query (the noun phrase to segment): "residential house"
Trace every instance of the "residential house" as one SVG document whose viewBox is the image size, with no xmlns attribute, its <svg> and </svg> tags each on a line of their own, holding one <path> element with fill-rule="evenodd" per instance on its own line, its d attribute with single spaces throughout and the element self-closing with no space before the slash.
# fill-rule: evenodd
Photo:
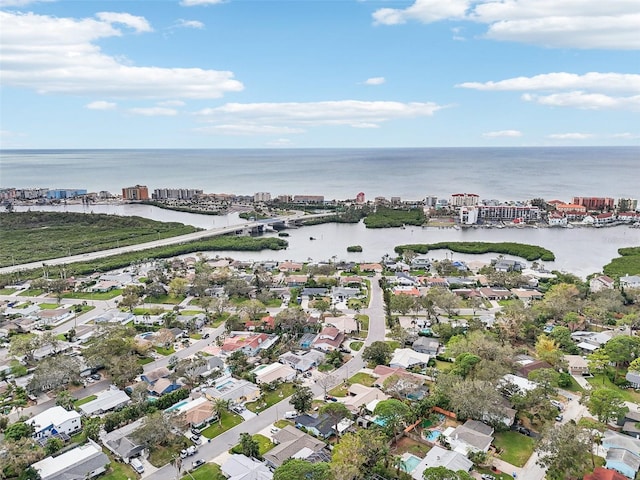
<svg viewBox="0 0 640 480">
<path fill-rule="evenodd" d="M 228 480 L 272 480 L 273 474 L 269 468 L 264 463 L 244 455 L 233 454 L 227 458 L 225 462 L 221 464 L 221 471 Z"/>
<path fill-rule="evenodd" d="M 425 367 L 430 359 L 430 355 L 418 352 L 408 348 L 404 348 L 400 349 L 396 349 L 390 362 L 389 366 L 393 368 L 401 368 L 408 369 L 415 366 L 421 367 Z"/>
<path fill-rule="evenodd" d="M 304 286 L 308 280 L 308 279 L 307 275 L 291 275 L 284 278 L 284 282 L 287 287 L 292 288 Z"/>
<path fill-rule="evenodd" d="M 108 280 L 101 280 L 92 286 L 87 289 L 87 291 L 97 293 L 105 293 L 120 287 L 120 283 L 118 281 Z"/>
<path fill-rule="evenodd" d="M 117 309 L 111 309 L 113 310 L 108 310 L 92 319 L 95 324 L 106 323 L 115 324 L 119 324 L 123 325 L 135 319 L 134 315 L 129 312 L 123 312 Z"/>
<path fill-rule="evenodd" d="M 628 371 L 625 377 L 625 378 L 629 383 L 631 387 L 632 388 L 636 389 L 640 388 L 640 372 L 636 371 Z"/>
<path fill-rule="evenodd" d="M 313 333 L 304 333 L 298 342 L 301 348 L 311 348 L 312 345 L 317 336 L 317 334 Z"/>
<path fill-rule="evenodd" d="M 427 277 L 426 280 L 426 285 L 429 287 L 438 287 L 447 288 L 450 286 L 445 278 L 437 277 Z"/>
<path fill-rule="evenodd" d="M 60 406 L 54 406 L 44 411 L 25 421 L 25 423 L 34 426 L 33 439 L 40 439 L 47 438 L 58 434 L 71 435 L 78 431 L 82 428 L 81 421 L 81 415 L 74 410 L 69 411 Z"/>
<path fill-rule="evenodd" d="M 51 309 L 47 309 L 41 310 L 36 314 L 37 318 L 42 325 L 57 325 L 63 322 L 72 318 L 75 314 L 67 307 L 60 307 L 62 308 Z"/>
<path fill-rule="evenodd" d="M 490 287 L 484 287 L 479 289 L 480 294 L 485 298 L 489 300 L 495 300 L 493 301 L 508 299 L 513 295 L 510 290 L 504 288 Z"/>
<path fill-rule="evenodd" d="M 579 342 L 576 346 L 587 353 L 591 353 L 604 345 L 613 337 L 613 332 L 609 331 L 599 332 L 578 331 L 571 333 L 572 340 Z"/>
<path fill-rule="evenodd" d="M 565 355 L 564 358 L 568 366 L 568 373 L 572 375 L 587 375 L 589 372 L 589 364 L 587 360 L 583 356 L 577 355 Z"/>
<path fill-rule="evenodd" d="M 301 297 L 323 297 L 329 295 L 329 289 L 325 287 L 305 287 L 300 293 Z"/>
<path fill-rule="evenodd" d="M 602 435 L 601 442 L 602 448 L 606 451 L 613 448 L 622 449 L 626 450 L 640 457 L 640 439 L 627 435 L 622 434 L 606 428 Z M 633 418 L 638 418 L 640 415 L 636 412 L 628 412 L 626 421 L 632 421 L 628 414 L 631 414 Z"/>
<path fill-rule="evenodd" d="M 99 415 L 109 411 L 118 409 L 130 403 L 130 398 L 124 391 L 114 388 L 98 393 L 95 399 L 89 402 L 84 404 L 79 407 L 81 412 L 84 416 L 88 416 Z"/>
<path fill-rule="evenodd" d="M 345 337 L 344 333 L 333 327 L 325 327 L 317 336 L 310 346 L 327 352 L 339 349 Z"/>
<path fill-rule="evenodd" d="M 327 414 L 322 414 L 315 416 L 304 414 L 295 418 L 295 423 L 298 428 L 303 427 L 314 436 L 326 439 L 335 434 L 334 425 L 334 420 Z"/>
<path fill-rule="evenodd" d="M 277 267 L 280 272 L 289 272 L 298 271 L 302 270 L 303 265 L 304 264 L 295 262 L 286 261 L 278 264 L 278 267 Z"/>
<path fill-rule="evenodd" d="M 360 288 L 350 287 L 332 287 L 331 294 L 333 301 L 338 303 L 347 301 L 347 300 L 358 297 L 361 293 Z"/>
<path fill-rule="evenodd" d="M 454 472 L 461 471 L 469 472 L 473 466 L 473 462 L 464 455 L 458 452 L 445 449 L 435 444 L 427 454 L 410 474 L 416 480 L 423 480 L 423 472 L 428 468 L 432 468 L 443 467 Z"/>
<path fill-rule="evenodd" d="M 259 329 L 264 331 L 268 331 L 272 332 L 275 328 L 275 317 L 271 316 L 272 315 L 267 315 L 256 321 L 249 320 L 245 322 L 245 328 L 250 331 L 254 331 L 255 329 Z"/>
<path fill-rule="evenodd" d="M 336 328 L 342 332 L 348 334 L 354 332 L 358 330 L 358 325 L 353 315 L 344 315 L 339 317 L 325 317 L 324 322 L 325 326 L 331 326 Z"/>
<path fill-rule="evenodd" d="M 249 357 L 254 356 L 261 350 L 271 347 L 277 340 L 278 336 L 264 333 L 242 332 L 233 331 L 225 340 L 221 348 L 224 353 L 229 354 L 239 350 Z"/>
<path fill-rule="evenodd" d="M 635 289 L 640 288 L 640 276 L 636 275 L 631 275 L 631 276 L 627 274 L 619 279 L 620 287 L 624 289 Z"/>
<path fill-rule="evenodd" d="M 595 225 L 608 225 L 613 223 L 616 222 L 617 218 L 615 214 L 611 212 L 606 212 L 608 213 L 603 213 L 595 216 Z"/>
<path fill-rule="evenodd" d="M 431 262 L 428 258 L 424 257 L 415 257 L 411 262 L 411 268 L 414 269 L 420 270 L 422 269 L 429 270 L 431 266 Z"/>
<path fill-rule="evenodd" d="M 562 213 L 558 212 L 551 212 L 548 217 L 548 222 L 550 226 L 555 227 L 557 226 L 562 227 L 566 227 L 568 224 L 568 220 L 566 216 Z"/>
<path fill-rule="evenodd" d="M 435 338 L 419 336 L 413 343 L 411 348 L 415 351 L 421 353 L 426 354 L 434 358 L 438 353 L 440 346 L 439 340 Z"/>
<path fill-rule="evenodd" d="M 583 480 L 625 480 L 628 478 L 623 475 L 619 473 L 614 470 L 610 470 L 602 467 L 597 467 L 592 473 L 584 475 Z"/>
<path fill-rule="evenodd" d="M 543 298 L 543 294 L 539 291 L 534 289 L 528 289 L 519 288 L 511 290 L 511 294 L 514 295 L 526 305 L 530 305 L 534 301 L 540 300 Z"/>
<path fill-rule="evenodd" d="M 416 297 L 420 297 L 421 293 L 419 289 L 413 286 L 404 285 L 400 285 L 393 288 L 392 293 L 395 295 L 406 295 Z"/>
<path fill-rule="evenodd" d="M 148 386 L 148 392 L 152 395 L 158 397 L 179 389 L 182 385 L 167 378 L 160 378 L 152 384 Z"/>
<path fill-rule="evenodd" d="M 636 425 L 640 425 L 640 412 L 629 410 L 622 417 L 618 419 L 617 424 L 625 435 L 623 436 L 626 438 L 640 438 L 640 428 Z"/>
<path fill-rule="evenodd" d="M 589 283 L 590 291 L 594 293 L 604 290 L 609 290 L 614 289 L 615 285 L 615 281 L 609 277 L 605 275 L 599 275 L 591 279 Z"/>
<path fill-rule="evenodd" d="M 369 405 L 372 401 L 380 401 L 389 399 L 390 397 L 376 387 L 370 387 L 360 384 L 354 383 L 349 387 L 347 396 L 339 399 L 352 413 L 358 412 L 361 408 L 361 407 Z"/>
<path fill-rule="evenodd" d="M 502 258 L 500 259 L 496 259 L 494 264 L 493 260 L 492 262 L 494 267 L 497 272 L 517 272 L 521 271 L 524 267 L 522 263 L 516 260 Z"/>
<path fill-rule="evenodd" d="M 213 400 L 219 398 L 237 404 L 255 401 L 260 397 L 260 389 L 254 384 L 242 379 L 238 379 L 228 376 L 224 376 L 216 381 L 215 385 L 205 391 L 206 397 Z"/>
<path fill-rule="evenodd" d="M 90 441 L 83 445 L 56 456 L 50 456 L 40 461 L 33 464 L 31 467 L 37 471 L 41 480 L 87 480 L 105 472 L 110 460 L 94 442 Z"/>
<path fill-rule="evenodd" d="M 324 361 L 325 355 L 324 353 L 316 350 L 311 350 L 303 354 L 300 354 L 289 352 L 280 355 L 279 360 L 282 363 L 286 364 L 300 372 L 305 372 L 319 365 Z"/>
<path fill-rule="evenodd" d="M 466 456 L 469 452 L 476 451 L 482 451 L 487 452 L 493 440 L 493 436 L 494 428 L 479 421 L 471 420 L 467 420 L 464 424 L 454 428 L 450 427 L 446 429 L 443 435 L 447 440 L 453 451 L 460 453 Z"/>
<path fill-rule="evenodd" d="M 167 378 L 171 373 L 169 369 L 165 367 L 158 367 L 158 368 L 145 372 L 140 376 L 141 380 L 149 384 L 153 384 L 154 383 L 161 378 Z"/>
<path fill-rule="evenodd" d="M 515 362 L 521 365 L 517 370 L 517 374 L 522 377 L 527 378 L 531 372 L 536 370 L 543 369 L 553 368 L 549 363 L 544 361 L 538 360 L 533 360 L 521 362 Z"/>
<path fill-rule="evenodd" d="M 538 384 L 529 380 L 526 378 L 518 376 L 511 374 L 506 374 L 499 380 L 498 385 L 508 388 L 509 392 L 515 393 L 514 390 L 517 389 L 520 393 L 524 393 L 535 390 L 538 386 Z"/>
<path fill-rule="evenodd" d="M 269 383 L 278 381 L 281 382 L 289 382 L 294 380 L 297 373 L 295 369 L 286 364 L 276 362 L 269 365 L 260 365 L 251 371 L 255 375 L 256 383 L 258 384 Z"/>
<path fill-rule="evenodd" d="M 382 265 L 378 263 L 363 263 L 365 264 L 360 264 L 360 271 L 365 272 L 369 272 L 382 273 L 383 269 Z"/>
<path fill-rule="evenodd" d="M 636 474 L 640 468 L 640 456 L 632 453 L 625 449 L 612 448 L 607 451 L 605 467 L 612 470 L 615 470 L 632 480 L 636 478 Z"/>
<path fill-rule="evenodd" d="M 185 403 L 184 401 L 179 402 L 175 405 L 165 410 L 165 412 L 174 412 L 178 414 L 183 414 L 185 421 L 189 427 L 196 429 L 204 429 L 210 424 L 218 419 L 218 416 L 213 403 L 205 397 L 200 397 Z"/>
<path fill-rule="evenodd" d="M 273 439 L 276 446 L 263 455 L 268 467 L 277 468 L 290 458 L 306 458 L 315 453 L 321 452 L 325 448 L 325 443 L 301 431 L 290 425 L 288 425 L 273 435 Z"/>
<path fill-rule="evenodd" d="M 138 444 L 133 438 L 132 434 L 144 424 L 144 418 L 142 418 L 120 428 L 107 433 L 102 433 L 100 439 L 103 444 L 108 449 L 118 458 L 124 462 L 129 463 L 131 459 L 140 456 L 144 450 L 144 446 Z"/>
</svg>

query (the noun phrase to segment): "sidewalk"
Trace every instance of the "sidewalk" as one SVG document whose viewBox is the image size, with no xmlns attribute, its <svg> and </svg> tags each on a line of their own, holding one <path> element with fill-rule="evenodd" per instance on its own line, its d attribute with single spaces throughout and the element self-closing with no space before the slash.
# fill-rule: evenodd
<svg viewBox="0 0 640 480">
<path fill-rule="evenodd" d="M 572 376 L 581 387 L 586 390 L 590 390 L 592 387 L 586 379 L 581 375 L 572 375 Z"/>
</svg>

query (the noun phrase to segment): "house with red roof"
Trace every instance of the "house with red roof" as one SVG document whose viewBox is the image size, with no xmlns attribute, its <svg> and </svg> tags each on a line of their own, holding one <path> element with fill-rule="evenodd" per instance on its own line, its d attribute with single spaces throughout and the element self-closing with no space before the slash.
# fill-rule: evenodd
<svg viewBox="0 0 640 480">
<path fill-rule="evenodd" d="M 265 333 L 239 332 L 233 332 L 225 339 L 221 349 L 223 354 L 230 354 L 236 351 L 240 350 L 248 356 L 254 356 L 261 350 L 266 349 L 274 344 L 278 337 L 274 335 L 269 335 Z"/>
<path fill-rule="evenodd" d="M 335 327 L 325 327 L 314 340 L 311 345 L 314 348 L 324 351 L 331 351 L 339 349 L 345 337 L 344 333 Z"/>
<path fill-rule="evenodd" d="M 627 477 L 618 472 L 614 470 L 607 469 L 602 467 L 597 467 L 592 473 L 584 475 L 583 480 L 627 480 Z"/>
<path fill-rule="evenodd" d="M 269 331 L 273 331 L 275 328 L 275 317 L 270 315 L 263 317 L 259 320 L 255 321 L 249 320 L 245 322 L 245 328 L 250 331 L 258 330 Z"/>
</svg>

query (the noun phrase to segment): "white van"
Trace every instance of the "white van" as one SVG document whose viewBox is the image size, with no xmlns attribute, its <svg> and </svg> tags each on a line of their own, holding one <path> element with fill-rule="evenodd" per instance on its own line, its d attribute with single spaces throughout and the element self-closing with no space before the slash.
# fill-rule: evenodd
<svg viewBox="0 0 640 480">
<path fill-rule="evenodd" d="M 130 460 L 130 464 L 132 467 L 136 472 L 141 474 L 145 471 L 144 466 L 141 461 L 137 458 L 134 458 Z"/>
<path fill-rule="evenodd" d="M 297 417 L 298 415 L 296 411 L 287 411 L 286 413 L 285 411 L 284 418 L 287 419 L 293 419 Z"/>
</svg>

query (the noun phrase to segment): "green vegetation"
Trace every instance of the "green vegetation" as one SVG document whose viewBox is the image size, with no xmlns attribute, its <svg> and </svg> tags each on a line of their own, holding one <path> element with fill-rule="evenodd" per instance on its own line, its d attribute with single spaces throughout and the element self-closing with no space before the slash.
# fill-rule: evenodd
<svg viewBox="0 0 640 480">
<path fill-rule="evenodd" d="M 168 258 L 201 251 L 258 251 L 267 249 L 278 250 L 286 248 L 289 244 L 280 238 L 268 237 L 253 238 L 249 237 L 240 237 L 232 235 L 225 235 L 181 244 L 155 248 L 97 259 L 91 261 L 74 263 L 64 266 L 67 276 L 78 276 L 101 272 L 109 271 L 130 266 L 133 263 L 142 261 L 151 258 Z M 44 276 L 43 267 L 17 273 L 0 275 L 0 286 L 10 284 L 19 278 L 22 280 L 39 278 Z M 53 277 L 59 276 L 63 267 L 57 266 L 46 266 L 48 276 Z"/>
<path fill-rule="evenodd" d="M 219 215 L 225 213 L 224 211 L 216 210 L 210 210 L 191 208 L 183 206 L 172 205 L 164 204 L 166 203 L 150 200 L 140 201 L 140 203 L 151 205 L 163 209 L 176 211 L 189 213 L 193 213 L 207 215 Z"/>
<path fill-rule="evenodd" d="M 253 412 L 264 410 L 292 395 L 295 388 L 295 385 L 291 383 L 283 383 L 271 391 L 264 392 L 261 398 L 254 402 L 248 403 L 246 404 L 246 408 Z"/>
<path fill-rule="evenodd" d="M 157 346 L 153 349 L 159 354 L 165 356 L 171 355 L 171 354 L 175 353 L 175 351 L 173 347 L 166 348 Z"/>
<path fill-rule="evenodd" d="M 259 452 L 261 456 L 262 456 L 270 450 L 276 445 L 269 439 L 263 435 L 259 434 L 252 435 L 252 439 L 258 443 L 259 447 Z M 243 453 L 242 452 L 241 446 L 242 445 L 238 444 L 230 449 L 230 453 L 239 454 Z"/>
<path fill-rule="evenodd" d="M 361 373 L 357 373 L 349 379 L 349 383 L 351 384 L 358 383 L 370 387 L 372 386 L 376 379 L 375 377 L 363 372 L 359 372 Z"/>
<path fill-rule="evenodd" d="M 57 309 L 60 305 L 55 303 L 41 303 L 37 305 L 41 308 L 39 309 L 45 310 L 49 309 L 53 310 Z"/>
<path fill-rule="evenodd" d="M 535 440 L 528 436 L 512 431 L 496 432 L 494 443 L 497 448 L 501 450 L 500 457 L 503 460 L 513 465 L 520 467 L 524 466 L 527 461 L 533 452 L 535 445 Z"/>
<path fill-rule="evenodd" d="M 0 237 L 0 266 L 27 263 L 65 256 L 93 252 L 128 245 L 143 243 L 151 241 L 196 232 L 197 228 L 177 223 L 163 223 L 139 217 L 117 216 L 113 215 L 51 212 L 14 212 L 0 214 L 0 227 L 3 233 Z"/>
<path fill-rule="evenodd" d="M 195 470 L 189 474 L 183 477 L 182 476 L 182 480 L 226 480 L 226 477 L 222 474 L 221 469 L 219 465 L 214 463 L 205 463 L 200 467 Z"/>
<path fill-rule="evenodd" d="M 156 297 L 149 296 L 145 297 L 145 303 L 154 304 L 163 304 L 178 305 L 187 297 L 183 296 L 179 296 L 173 297 L 169 295 L 161 295 Z"/>
<path fill-rule="evenodd" d="M 4 288 L 0 289 L 0 295 L 10 295 L 16 292 L 17 290 L 18 289 L 8 288 Z"/>
<path fill-rule="evenodd" d="M 551 261 L 555 260 L 555 255 L 551 251 L 539 246 L 510 242 L 440 242 L 432 244 L 413 244 L 396 246 L 394 249 L 397 254 L 401 255 L 404 251 L 409 250 L 419 254 L 425 254 L 431 250 L 446 249 L 459 253 L 472 254 L 480 254 L 489 253 L 506 254 L 520 257 L 530 261 L 538 260 L 547 261 Z"/>
<path fill-rule="evenodd" d="M 625 401 L 637 403 L 640 403 L 640 393 L 636 392 L 631 389 L 625 389 L 621 388 L 613 383 L 608 376 L 601 373 L 596 373 L 591 377 L 587 378 L 587 381 L 592 385 L 594 389 L 605 388 L 613 390 L 620 393 L 623 397 Z M 621 376 L 625 376 L 622 373 Z"/>
<path fill-rule="evenodd" d="M 109 300 L 114 298 L 122 294 L 122 289 L 113 289 L 106 292 L 76 292 L 66 293 L 62 295 L 62 298 L 76 299 L 93 300 Z"/>
<path fill-rule="evenodd" d="M 374 213 L 367 216 L 364 221 L 367 228 L 381 228 L 400 227 L 404 225 L 415 225 L 419 226 L 424 224 L 426 220 L 423 210 L 418 208 L 406 210 L 407 209 L 393 209 L 385 207 L 378 207 Z"/>
<path fill-rule="evenodd" d="M 96 399 L 98 397 L 95 395 L 91 395 L 84 398 L 76 400 L 74 403 L 74 407 L 77 408 L 80 406 L 90 402 Z"/>
<path fill-rule="evenodd" d="M 115 461 L 111 461 L 109 465 L 109 469 L 107 473 L 100 477 L 103 480 L 128 480 L 133 479 L 137 477 L 133 469 L 129 465 Z"/>
<path fill-rule="evenodd" d="M 243 419 L 241 416 L 226 410 L 223 410 L 221 416 L 221 420 L 215 422 L 201 432 L 204 437 L 209 438 L 214 438 L 224 432 L 242 423 Z"/>
<path fill-rule="evenodd" d="M 354 351 L 358 351 L 363 347 L 364 343 L 365 342 L 358 341 L 354 341 L 349 344 L 349 348 Z"/>
<path fill-rule="evenodd" d="M 274 422 L 274 426 L 281 429 L 286 427 L 290 425 L 293 426 L 293 422 L 287 420 L 281 419 Z"/>
<path fill-rule="evenodd" d="M 627 248 L 622 248 L 618 249 L 618 253 L 622 256 L 613 259 L 611 262 L 603 267 L 604 274 L 614 278 L 618 278 L 627 274 L 632 275 L 640 274 L 640 247 L 629 247 Z"/>
<path fill-rule="evenodd" d="M 362 246 L 358 245 L 347 246 L 347 252 L 362 252 L 363 250 Z"/>
<path fill-rule="evenodd" d="M 46 291 L 42 289 L 28 289 L 18 294 L 18 296 L 31 297 L 36 297 L 42 295 Z"/>
</svg>

